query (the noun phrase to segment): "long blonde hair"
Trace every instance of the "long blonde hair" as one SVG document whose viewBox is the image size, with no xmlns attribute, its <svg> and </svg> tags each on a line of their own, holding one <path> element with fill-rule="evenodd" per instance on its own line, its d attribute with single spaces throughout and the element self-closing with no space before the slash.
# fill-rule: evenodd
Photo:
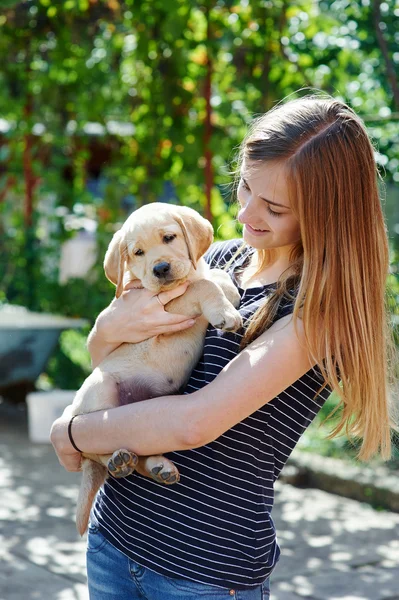
<svg viewBox="0 0 399 600">
<path fill-rule="evenodd" d="M 389 397 L 388 374 L 390 367 L 391 334 L 385 300 L 386 281 L 389 267 L 387 234 L 379 197 L 373 147 L 361 120 L 346 104 L 331 98 L 310 96 L 280 105 L 254 121 L 241 147 L 240 162 L 263 163 L 267 161 L 284 162 L 290 194 L 291 207 L 300 224 L 301 240 L 291 252 L 291 267 L 280 276 L 276 291 L 256 313 L 243 338 L 243 345 L 249 344 L 273 322 L 282 298 L 295 289 L 294 322 L 300 317 L 303 322 L 308 353 L 317 362 L 325 381 L 340 397 L 341 418 L 331 435 L 336 435 L 344 429 L 350 437 L 363 438 L 358 458 L 367 459 L 379 451 L 384 459 L 390 458 L 392 414 Z M 259 251 L 259 271 L 273 261 L 272 251 Z"/>
</svg>

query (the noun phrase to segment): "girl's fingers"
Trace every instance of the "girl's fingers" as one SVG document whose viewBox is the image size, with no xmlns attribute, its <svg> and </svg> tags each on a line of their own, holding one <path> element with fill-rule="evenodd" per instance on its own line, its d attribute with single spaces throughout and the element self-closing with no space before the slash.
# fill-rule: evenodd
<svg viewBox="0 0 399 600">
<path fill-rule="evenodd" d="M 81 458 L 82 457 L 73 457 L 69 456 L 67 457 L 63 457 L 62 460 L 59 460 L 60 464 L 69 472 L 77 472 L 81 470 L 82 463 Z"/>
<path fill-rule="evenodd" d="M 162 326 L 158 328 L 158 334 L 167 333 L 172 333 L 180 331 L 187 329 L 191 327 L 196 323 L 196 319 L 188 319 L 188 321 L 187 318 L 185 320 L 178 323 L 166 325 Z"/>
<path fill-rule="evenodd" d="M 189 284 L 188 282 L 184 282 L 186 283 L 180 285 L 172 290 L 161 292 L 157 295 L 160 301 L 163 305 L 165 305 L 172 300 L 182 295 L 186 290 Z"/>
<path fill-rule="evenodd" d="M 195 317 L 189 317 L 191 316 L 175 313 L 166 313 L 164 318 L 160 324 L 165 326 L 176 325 L 189 320 L 195 322 Z"/>
</svg>

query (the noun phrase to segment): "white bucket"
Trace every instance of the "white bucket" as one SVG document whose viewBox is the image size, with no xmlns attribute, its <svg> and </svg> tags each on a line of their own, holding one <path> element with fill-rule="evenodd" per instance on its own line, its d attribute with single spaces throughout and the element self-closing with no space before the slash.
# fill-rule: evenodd
<svg viewBox="0 0 399 600">
<path fill-rule="evenodd" d="M 28 428 L 30 441 L 36 443 L 49 443 L 51 426 L 56 419 L 61 416 L 66 406 L 72 403 L 76 392 L 72 390 L 63 390 L 53 389 L 55 390 L 34 392 L 27 395 L 28 419 Z"/>
</svg>

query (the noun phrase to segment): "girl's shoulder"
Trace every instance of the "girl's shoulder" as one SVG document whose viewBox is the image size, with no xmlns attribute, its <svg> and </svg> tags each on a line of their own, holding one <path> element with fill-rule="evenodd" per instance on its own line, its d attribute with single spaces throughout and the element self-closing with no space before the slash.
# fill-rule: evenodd
<svg viewBox="0 0 399 600">
<path fill-rule="evenodd" d="M 223 268 L 226 264 L 237 252 L 242 245 L 244 252 L 246 247 L 243 244 L 243 239 L 234 239 L 230 240 L 213 243 L 205 255 L 204 258 L 210 268 Z M 238 252 L 237 258 L 241 256 L 242 252 Z"/>
</svg>

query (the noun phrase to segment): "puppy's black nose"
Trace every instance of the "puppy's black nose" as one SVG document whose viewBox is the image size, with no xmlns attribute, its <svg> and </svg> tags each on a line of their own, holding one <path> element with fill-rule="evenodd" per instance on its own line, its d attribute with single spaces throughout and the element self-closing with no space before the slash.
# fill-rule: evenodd
<svg viewBox="0 0 399 600">
<path fill-rule="evenodd" d="M 166 276 L 170 270 L 170 264 L 166 262 L 162 262 L 160 263 L 159 263 L 153 267 L 153 271 L 154 275 L 158 278 L 161 278 Z"/>
</svg>

